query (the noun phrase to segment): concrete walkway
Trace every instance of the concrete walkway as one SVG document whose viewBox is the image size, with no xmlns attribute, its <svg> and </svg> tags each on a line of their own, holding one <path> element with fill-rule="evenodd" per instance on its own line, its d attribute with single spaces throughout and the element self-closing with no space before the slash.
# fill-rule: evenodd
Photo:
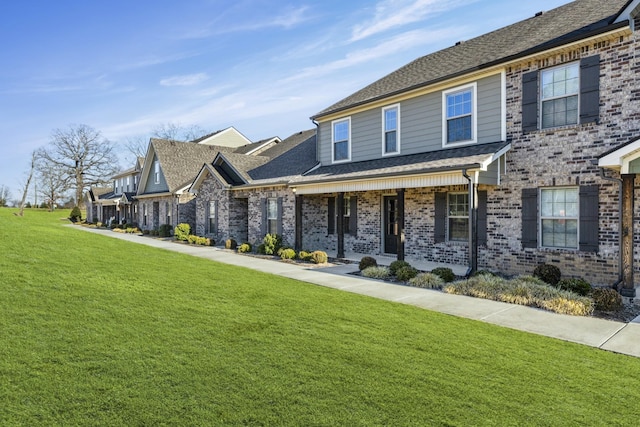
<svg viewBox="0 0 640 427">
<path fill-rule="evenodd" d="M 182 253 L 224 263 L 256 270 L 340 290 L 411 305 L 434 311 L 490 323 L 501 326 L 582 344 L 632 356 L 640 357 L 640 318 L 636 318 L 632 323 L 625 323 L 589 317 L 582 317 L 557 314 L 534 308 L 463 296 L 453 295 L 437 291 L 398 285 L 347 274 L 358 270 L 356 264 L 347 264 L 321 268 L 300 264 L 279 262 L 239 254 L 219 248 L 180 244 L 165 240 L 84 227 L 72 226 L 78 229 L 154 247 Z"/>
</svg>

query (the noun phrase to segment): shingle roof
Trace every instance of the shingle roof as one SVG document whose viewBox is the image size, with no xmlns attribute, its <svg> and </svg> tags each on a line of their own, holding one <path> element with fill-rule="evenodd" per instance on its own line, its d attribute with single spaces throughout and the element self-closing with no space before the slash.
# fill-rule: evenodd
<svg viewBox="0 0 640 427">
<path fill-rule="evenodd" d="M 161 139 L 152 138 L 150 142 L 162 167 L 162 171 L 170 192 L 174 192 L 191 182 L 198 173 L 204 163 L 210 163 L 216 156 L 219 152 L 230 153 L 233 148 L 184 142 L 172 141 Z"/>
<path fill-rule="evenodd" d="M 489 157 L 507 147 L 510 143 L 501 141 L 487 144 L 481 144 L 403 156 L 388 157 L 374 160 L 324 166 L 310 172 L 304 176 L 296 178 L 293 182 L 300 184 L 316 182 L 335 181 L 355 179 L 363 179 L 376 177 L 409 175 L 419 173 L 433 173 L 451 171 L 477 167 Z"/>
<path fill-rule="evenodd" d="M 278 144 L 264 151 L 260 156 L 269 159 L 268 163 L 247 172 L 255 184 L 260 183 L 266 183 L 266 181 L 287 181 L 298 175 L 300 175 L 312 168 L 318 163 L 316 157 L 316 130 L 312 129 L 293 134 L 289 137 Z"/>
<path fill-rule="evenodd" d="M 626 7 L 628 0 L 578 0 L 544 13 L 417 59 L 316 114 L 311 118 L 318 118 L 322 116 L 410 90 L 425 86 L 479 69 L 540 51 L 606 30 L 624 7 Z"/>
<path fill-rule="evenodd" d="M 262 145 L 267 144 L 275 140 L 276 138 L 279 142 L 279 138 L 276 136 L 273 137 L 265 139 L 238 147 L 233 151 L 236 153 L 243 154 L 247 154 L 261 147 Z"/>
</svg>

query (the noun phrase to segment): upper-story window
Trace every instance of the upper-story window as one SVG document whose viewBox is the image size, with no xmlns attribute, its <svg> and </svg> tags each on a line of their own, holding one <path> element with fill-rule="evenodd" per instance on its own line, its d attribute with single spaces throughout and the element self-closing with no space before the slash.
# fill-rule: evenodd
<svg viewBox="0 0 640 427">
<path fill-rule="evenodd" d="M 114 191 L 117 195 L 118 191 L 118 179 L 115 179 L 114 182 Z"/>
<path fill-rule="evenodd" d="M 399 139 L 400 130 L 399 126 L 400 122 L 399 118 L 400 114 L 400 105 L 394 105 L 382 109 L 383 131 L 382 139 L 383 149 L 383 155 L 388 154 L 395 154 L 400 152 L 400 137 Z"/>
<path fill-rule="evenodd" d="M 476 115 L 476 84 L 474 84 L 452 89 L 443 92 L 444 121 L 443 125 L 444 131 L 443 141 L 444 145 L 462 143 L 471 143 L 475 142 Z"/>
<path fill-rule="evenodd" d="M 126 191 L 129 192 L 130 190 L 130 178 L 128 175 L 126 178 Z"/>
<path fill-rule="evenodd" d="M 332 158 L 333 162 L 345 161 L 349 161 L 351 157 L 351 122 L 350 118 L 337 120 L 332 122 L 332 147 L 333 145 Z"/>
<path fill-rule="evenodd" d="M 133 178 L 133 191 L 137 191 L 137 175 L 134 175 Z"/>
<path fill-rule="evenodd" d="M 579 76 L 580 72 L 578 62 L 541 71 L 541 101 L 542 105 L 541 124 L 542 128 L 546 128 L 576 124 L 578 123 L 578 117 L 580 82 Z"/>
<path fill-rule="evenodd" d="M 159 184 L 160 182 L 160 169 L 159 162 L 156 160 L 154 163 L 154 182 L 155 184 Z"/>
</svg>

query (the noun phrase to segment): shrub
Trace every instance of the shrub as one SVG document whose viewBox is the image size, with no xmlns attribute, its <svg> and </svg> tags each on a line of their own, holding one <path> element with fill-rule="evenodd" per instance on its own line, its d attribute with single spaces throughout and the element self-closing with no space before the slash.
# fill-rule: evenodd
<svg viewBox="0 0 640 427">
<path fill-rule="evenodd" d="M 237 249 L 239 253 L 248 253 L 252 251 L 252 248 L 250 244 L 248 243 L 242 243 Z"/>
<path fill-rule="evenodd" d="M 233 239 L 227 239 L 225 242 L 225 249 L 229 249 L 234 250 L 237 248 L 237 242 Z"/>
<path fill-rule="evenodd" d="M 409 279 L 409 284 L 416 287 L 434 289 L 441 289 L 445 282 L 440 276 L 430 273 L 420 273 L 416 277 Z"/>
<path fill-rule="evenodd" d="M 548 284 L 552 285 L 556 285 L 559 281 L 561 277 L 561 272 L 559 268 L 553 265 L 542 263 L 544 264 L 540 264 L 534 269 L 533 276 L 539 278 Z"/>
<path fill-rule="evenodd" d="M 278 250 L 282 247 L 282 236 L 275 234 L 266 234 L 263 240 L 265 254 L 270 255 L 278 254 Z"/>
<path fill-rule="evenodd" d="M 411 266 L 403 266 L 396 271 L 396 276 L 398 280 L 403 281 L 408 281 L 411 279 L 415 278 L 418 274 L 418 270 L 415 268 Z"/>
<path fill-rule="evenodd" d="M 379 279 L 388 279 L 391 275 L 389 268 L 385 266 L 372 266 L 362 270 L 361 274 L 365 277 Z"/>
<path fill-rule="evenodd" d="M 443 267 L 437 267 L 430 272 L 440 277 L 446 283 L 452 282 L 456 277 L 451 268 Z"/>
<path fill-rule="evenodd" d="M 143 235 L 148 235 L 150 234 L 150 230 L 146 229 L 144 230 L 143 231 Z"/>
<path fill-rule="evenodd" d="M 191 231 L 190 225 L 187 223 L 181 223 L 176 226 L 174 234 L 175 239 L 181 241 L 187 241 Z"/>
<path fill-rule="evenodd" d="M 262 244 L 258 245 L 257 249 L 257 253 L 260 254 L 264 255 L 266 254 L 266 250 L 265 245 L 263 242 Z"/>
<path fill-rule="evenodd" d="M 311 253 L 307 251 L 300 251 L 298 254 L 298 258 L 301 260 L 306 261 L 311 261 Z"/>
<path fill-rule="evenodd" d="M 124 233 L 125 231 L 123 229 L 119 228 L 114 228 L 112 231 L 120 233 Z"/>
<path fill-rule="evenodd" d="M 297 255 L 294 249 L 289 248 L 285 248 L 280 251 L 280 255 L 281 259 L 286 260 L 290 260 L 295 259 L 296 255 Z"/>
<path fill-rule="evenodd" d="M 622 296 L 614 289 L 601 287 L 597 287 L 592 290 L 591 294 L 596 310 L 605 311 L 614 311 L 619 310 L 622 306 Z"/>
<path fill-rule="evenodd" d="M 96 221 L 96 226 L 97 228 L 101 228 L 103 225 L 103 223 L 99 221 L 97 223 Z"/>
<path fill-rule="evenodd" d="M 212 239 L 205 237 L 195 236 L 195 238 L 190 236 L 189 237 L 190 244 L 193 239 L 193 242 L 197 245 L 207 246 L 211 246 L 215 243 Z"/>
<path fill-rule="evenodd" d="M 392 275 L 396 275 L 398 270 L 403 267 L 406 267 L 411 265 L 409 263 L 405 261 L 398 260 L 391 262 L 391 263 L 389 267 L 390 272 Z"/>
<path fill-rule="evenodd" d="M 472 274 L 471 277 L 472 277 L 480 275 L 499 276 L 498 275 L 488 270 L 478 270 Z"/>
<path fill-rule="evenodd" d="M 587 296 L 591 291 L 591 285 L 585 280 L 581 278 L 570 278 L 561 280 L 555 285 L 560 289 L 572 292 L 582 296 Z"/>
<path fill-rule="evenodd" d="M 164 224 L 160 226 L 158 232 L 159 232 L 159 236 L 164 237 L 169 237 L 171 236 L 171 232 L 173 228 L 170 224 Z"/>
<path fill-rule="evenodd" d="M 192 235 L 188 235 L 187 238 L 188 243 L 192 244 L 196 244 L 198 240 L 198 236 Z"/>
<path fill-rule="evenodd" d="M 151 230 L 150 234 L 153 236 L 157 236 L 159 235 L 159 231 L 156 229 L 152 229 L 154 230 Z"/>
<path fill-rule="evenodd" d="M 367 268 L 373 266 L 377 266 L 377 260 L 374 258 L 369 256 L 365 256 L 360 260 L 359 265 L 359 270 L 362 271 Z"/>
<path fill-rule="evenodd" d="M 81 221 L 81 212 L 79 207 L 78 206 L 74 206 L 70 214 L 69 219 L 71 222 L 75 223 Z"/>
<path fill-rule="evenodd" d="M 132 227 L 134 228 L 128 228 L 124 231 L 127 233 L 131 234 L 140 233 L 140 230 L 136 227 Z"/>
<path fill-rule="evenodd" d="M 315 251 L 311 253 L 311 261 L 315 263 L 316 264 L 322 264 L 327 263 L 328 259 L 327 253 L 323 251 Z"/>
</svg>

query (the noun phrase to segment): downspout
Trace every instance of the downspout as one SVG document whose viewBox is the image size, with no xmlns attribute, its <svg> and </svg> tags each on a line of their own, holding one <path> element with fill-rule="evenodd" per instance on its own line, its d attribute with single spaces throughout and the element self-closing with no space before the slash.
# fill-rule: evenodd
<svg viewBox="0 0 640 427">
<path fill-rule="evenodd" d="M 462 169 L 462 175 L 468 180 L 468 189 L 469 211 L 469 234 L 468 238 L 469 252 L 469 266 L 467 272 L 465 273 L 465 277 L 470 277 L 470 275 L 474 273 L 476 269 L 476 263 L 474 247 L 475 241 L 474 237 L 475 227 L 474 220 L 475 216 L 475 212 L 472 206 L 475 206 L 473 182 L 471 178 L 467 173 L 467 169 Z"/>
<path fill-rule="evenodd" d="M 623 183 L 622 179 L 609 177 L 605 176 L 604 172 L 604 168 L 599 167 L 600 177 L 604 180 L 617 183 L 619 188 L 618 215 L 618 225 L 619 229 L 618 244 L 619 253 L 618 262 L 618 278 L 616 282 L 610 286 L 618 291 L 618 287 L 623 280 L 622 250 L 623 239 L 622 238 L 622 221 L 621 217 L 622 215 Z"/>
</svg>

